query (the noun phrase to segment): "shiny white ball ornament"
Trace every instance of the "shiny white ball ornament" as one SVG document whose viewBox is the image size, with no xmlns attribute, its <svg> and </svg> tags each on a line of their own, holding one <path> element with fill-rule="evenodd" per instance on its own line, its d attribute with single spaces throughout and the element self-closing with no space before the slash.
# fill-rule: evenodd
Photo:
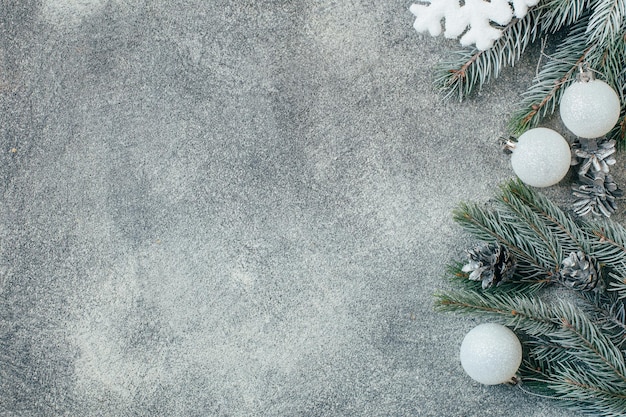
<svg viewBox="0 0 626 417">
<path fill-rule="evenodd" d="M 473 380 L 486 385 L 494 385 L 508 382 L 512 380 L 519 368 L 522 358 L 522 349 L 520 341 L 514 333 L 506 327 L 495 323 L 486 323 L 477 326 L 466 335 L 461 345 L 460 352 L 460 358 L 463 369 Z"/>
<path fill-rule="evenodd" d="M 568 143 L 561 135 L 552 129 L 544 128 L 535 128 L 527 131 L 518 138 L 518 142 L 514 144 L 511 157 L 512 168 L 521 181 L 531 186 L 538 187 L 547 187 L 556 184 L 564 178 L 568 171 L 571 164 L 571 151 Z"/>
<path fill-rule="evenodd" d="M 560 113 L 562 121 L 571 132 L 582 138 L 597 138 L 605 135 L 616 125 L 620 115 L 620 101 L 616 92 L 604 81 L 594 79 L 584 82 L 575 82 L 565 89 L 560 102 Z"/>
</svg>

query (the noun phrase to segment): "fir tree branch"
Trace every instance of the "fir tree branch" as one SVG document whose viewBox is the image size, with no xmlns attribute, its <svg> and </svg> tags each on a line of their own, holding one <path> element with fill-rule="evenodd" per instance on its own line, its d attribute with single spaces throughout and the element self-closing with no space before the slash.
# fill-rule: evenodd
<svg viewBox="0 0 626 417">
<path fill-rule="evenodd" d="M 550 60 L 545 64 L 537 77 L 533 86 L 523 94 L 523 98 L 520 104 L 520 110 L 514 114 L 509 124 L 509 130 L 514 134 L 520 134 L 529 129 L 536 126 L 547 115 L 553 113 L 565 87 L 573 81 L 572 77 L 578 69 L 580 64 L 586 60 L 592 47 L 586 45 L 587 35 L 586 37 L 587 18 L 581 18 L 571 29 L 566 39 L 557 49 Z"/>
<path fill-rule="evenodd" d="M 571 305 L 560 305 L 565 313 L 561 319 L 563 328 L 569 331 L 566 333 L 558 332 L 551 338 L 569 349 L 572 355 L 578 357 L 581 361 L 589 366 L 595 365 L 592 373 L 597 376 L 599 380 L 598 385 L 606 385 L 609 390 L 611 386 L 623 386 L 626 390 L 626 366 L 622 353 L 602 331 L 583 313 Z"/>
<path fill-rule="evenodd" d="M 626 340 L 626 306 L 620 297 L 618 292 L 614 290 L 609 285 L 609 291 L 592 295 L 587 293 L 583 293 L 586 297 L 589 304 L 597 306 L 593 319 L 601 328 L 619 349 L 623 350 Z"/>
<path fill-rule="evenodd" d="M 444 97 L 449 98 L 456 94 L 461 102 L 474 92 L 481 89 L 484 84 L 498 77 L 505 66 L 513 66 L 517 63 L 529 44 L 535 41 L 538 34 L 538 21 L 542 13 L 536 9 L 531 9 L 522 19 L 513 19 L 508 25 L 503 28 L 503 34 L 495 43 L 493 47 L 487 50 L 463 50 L 452 53 L 438 67 L 436 71 L 435 86 L 444 93 Z"/>
<path fill-rule="evenodd" d="M 512 326 L 532 335 L 541 335 L 558 331 L 560 324 L 554 317 L 549 306 L 537 298 L 527 294 L 510 295 L 500 291 L 490 292 L 478 292 L 459 290 L 452 292 L 444 292 L 436 295 L 436 307 L 438 311 L 465 312 L 473 313 L 496 320 L 505 325 Z"/>
<path fill-rule="evenodd" d="M 497 241 L 506 246 L 514 255 L 518 263 L 518 267 L 526 273 L 528 278 L 538 276 L 549 277 L 552 273 L 554 266 L 545 256 L 537 252 L 540 247 L 529 244 L 522 247 L 518 247 L 519 239 L 519 228 L 513 225 L 499 212 L 495 210 L 492 211 L 486 210 L 474 204 L 461 204 L 459 208 L 453 212 L 453 216 L 454 220 L 479 239 L 489 242 Z"/>
<path fill-rule="evenodd" d="M 542 31 L 545 31 L 554 33 L 566 26 L 569 26 L 579 20 L 589 6 L 590 0 L 545 0 L 547 1 L 540 2 L 537 8 L 542 11 L 542 17 L 541 21 Z"/>
<path fill-rule="evenodd" d="M 626 140 L 626 109 L 622 109 L 621 115 L 616 126 L 612 130 L 608 135 L 608 138 L 614 140 L 619 144 L 622 149 L 623 145 Z M 624 99 L 621 100 L 624 102 Z"/>
<path fill-rule="evenodd" d="M 607 44 L 602 55 L 597 57 L 594 63 L 604 74 L 607 83 L 613 87 L 618 94 L 622 106 L 620 117 L 617 124 L 608 135 L 608 138 L 615 140 L 618 144 L 623 145 L 626 138 L 626 35 L 626 16 L 622 22 L 622 26 L 611 42 L 607 42 Z"/>
<path fill-rule="evenodd" d="M 514 201 L 518 204 L 524 204 L 545 220 L 547 226 L 555 236 L 558 236 L 560 245 L 566 254 L 580 250 L 584 252 L 589 252 L 589 245 L 586 243 L 588 236 L 571 217 L 544 196 L 530 188 L 526 186 L 519 180 L 512 180 L 505 184 L 502 188 L 500 199 L 507 203 Z M 562 253 L 557 262 L 563 261 L 563 253 Z"/>
<path fill-rule="evenodd" d="M 611 41 L 623 31 L 622 25 L 626 16 L 626 3 L 622 0 L 592 0 L 591 6 L 593 9 L 589 22 L 587 32 L 589 36 L 589 42 L 604 45 L 607 41 Z"/>
<path fill-rule="evenodd" d="M 445 293 L 437 296 L 437 308 L 441 311 L 470 312 L 516 328 L 518 330 L 536 339 L 524 342 L 526 351 L 540 368 L 532 367 L 524 371 L 543 374 L 543 382 L 563 397 L 581 402 L 587 400 L 579 393 L 574 395 L 568 380 L 573 380 L 573 376 L 587 373 L 587 381 L 594 381 L 588 384 L 614 400 L 626 391 L 626 380 L 624 376 L 624 360 L 620 351 L 591 321 L 583 310 L 571 304 L 561 301 L 551 306 L 535 297 L 520 295 L 512 296 L 500 293 L 484 293 L 459 291 L 452 293 Z M 613 410 L 625 411 L 621 404 L 612 404 Z M 536 340 L 548 336 L 541 346 Z"/>
<path fill-rule="evenodd" d="M 551 233 L 551 232 L 541 220 L 539 216 L 524 204 L 520 204 L 516 199 L 508 199 L 506 203 L 508 207 L 515 216 L 509 221 L 514 222 L 522 220 L 518 225 L 515 237 L 517 246 L 523 248 L 528 252 L 532 251 L 538 255 L 541 259 L 543 264 L 551 266 L 553 269 L 557 269 L 562 257 L 562 251 L 558 242 Z M 537 245 L 540 241 L 540 246 Z"/>
<path fill-rule="evenodd" d="M 533 359 L 536 365 L 545 370 L 546 371 L 542 373 L 546 376 L 555 372 L 556 367 L 560 364 L 569 362 L 575 360 L 570 351 L 563 346 L 549 340 L 539 337 L 535 338 L 525 342 L 525 344 L 528 348 L 528 356 Z"/>
<path fill-rule="evenodd" d="M 573 76 L 581 63 L 586 62 L 589 67 L 603 74 L 604 78 L 620 94 L 622 105 L 622 114 L 617 127 L 611 131 L 609 137 L 621 143 L 626 139 L 626 70 L 623 65 L 626 60 L 626 3 L 622 0 L 542 0 L 522 18 L 516 18 L 502 28 L 502 35 L 490 49 L 481 51 L 476 49 L 463 50 L 452 53 L 439 65 L 436 71 L 435 84 L 447 99 L 454 95 L 461 101 L 481 89 L 487 83 L 497 78 L 505 66 L 514 66 L 528 46 L 543 34 L 554 33 L 569 26 L 569 34 L 541 70 L 533 84 L 523 96 L 519 109 L 509 121 L 509 131 L 516 135 L 536 126 L 547 116 L 554 112 L 565 88 L 574 80 Z"/>
<path fill-rule="evenodd" d="M 593 223 L 589 223 L 587 227 L 590 233 L 594 238 L 589 240 L 590 246 L 589 250 L 597 260 L 605 264 L 613 265 L 614 269 L 626 265 L 626 229 L 617 223 L 608 221 L 598 221 Z"/>
<path fill-rule="evenodd" d="M 530 387 L 532 393 L 542 395 L 554 399 L 560 399 L 557 395 L 556 391 L 550 387 L 550 382 L 554 380 L 547 372 L 542 371 L 543 367 L 543 364 L 536 361 L 532 358 L 526 357 L 523 360 L 518 373 L 521 377 L 520 385 L 521 384 L 526 387 Z"/>
<path fill-rule="evenodd" d="M 615 89 L 622 103 L 622 111 L 624 108 L 624 96 L 626 93 L 626 70 L 623 65 L 626 59 L 626 18 L 623 18 L 620 28 L 612 36 L 601 39 L 587 39 L 590 46 L 590 51 L 587 57 L 587 63 L 589 67 L 602 74 L 605 81 Z"/>
<path fill-rule="evenodd" d="M 587 15 L 583 15 L 573 26 L 565 41 L 558 47 L 551 60 L 546 63 L 539 74 L 534 85 L 526 92 L 520 105 L 521 110 L 515 113 L 509 124 L 509 130 L 515 134 L 520 134 L 530 128 L 537 126 L 540 121 L 548 115 L 553 113 L 564 89 L 574 80 L 573 75 L 581 63 L 585 62 L 591 67 L 605 75 L 607 82 L 615 88 L 623 99 L 626 82 L 621 75 L 624 71 L 624 64 L 626 57 L 626 39 L 624 35 L 626 21 L 623 11 L 626 7 L 622 1 L 620 5 L 613 5 L 614 0 L 593 0 L 598 7 L 597 13 L 592 14 L 591 19 L 596 18 L 593 23 Z M 572 57 L 578 58 L 572 63 Z M 619 132 L 614 131 L 612 137 Z"/>
<path fill-rule="evenodd" d="M 618 385 L 614 387 L 607 386 L 592 373 L 587 371 L 583 368 L 577 367 L 562 367 L 561 369 L 549 383 L 549 387 L 554 391 L 559 398 L 574 401 L 565 404 L 577 410 L 595 415 L 614 416 L 623 416 L 626 409 L 626 398 L 625 391 L 626 387 L 622 385 Z"/>
<path fill-rule="evenodd" d="M 626 362 L 624 349 L 626 338 L 626 228 L 609 220 L 590 222 L 574 219 L 541 194 L 518 181 L 511 181 L 503 185 L 497 200 L 485 208 L 464 203 L 455 213 L 455 219 L 478 238 L 489 241 L 498 241 L 524 257 L 525 261 L 534 260 L 538 263 L 514 274 L 522 281 L 529 278 L 525 274 L 531 271 L 539 274 L 543 267 L 544 280 L 535 280 L 535 289 L 551 282 L 549 262 L 542 254 L 542 245 L 551 248 L 550 253 L 559 253 L 558 247 L 581 250 L 601 264 L 599 279 L 606 278 L 612 291 L 606 292 L 602 283 L 598 283 L 594 292 L 575 291 L 578 301 L 560 298 L 544 301 L 535 291 L 524 291 L 524 285 L 497 286 L 483 290 L 479 283 L 469 280 L 460 262 L 449 269 L 450 276 L 461 288 L 437 294 L 435 305 L 438 310 L 471 313 L 515 328 L 522 342 L 525 358 L 520 371 L 523 382 L 535 391 L 546 393 L 555 398 L 565 400 L 563 404 L 579 410 L 591 412 L 595 415 L 614 416 L 626 414 Z"/>
<path fill-rule="evenodd" d="M 622 275 L 611 274 L 612 281 L 609 284 L 609 291 L 617 292 L 619 300 L 626 300 L 626 276 Z"/>
</svg>

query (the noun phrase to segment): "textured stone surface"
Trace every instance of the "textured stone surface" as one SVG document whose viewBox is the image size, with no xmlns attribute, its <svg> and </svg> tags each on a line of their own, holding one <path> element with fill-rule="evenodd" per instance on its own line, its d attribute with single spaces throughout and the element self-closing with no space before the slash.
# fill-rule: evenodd
<svg viewBox="0 0 626 417">
<path fill-rule="evenodd" d="M 464 374 L 457 356 L 462 338 L 477 322 L 470 318 L 434 313 L 431 294 L 441 286 L 445 264 L 472 243 L 451 220 L 450 212 L 460 200 L 488 200 L 497 184 L 512 175 L 507 158 L 500 153 L 497 140 L 516 101 L 534 74 L 535 60 L 527 59 L 467 103 L 443 102 L 431 86 L 433 67 L 456 43 L 415 34 L 408 2 L 341 1 L 65 0 L 3 1 L 0 16 L 0 175 L 3 183 L 0 211 L 0 357 L 4 376 L 0 381 L 2 416 L 237 416 L 241 415 L 320 416 L 565 416 L 570 414 L 509 387 L 481 387 Z"/>
</svg>

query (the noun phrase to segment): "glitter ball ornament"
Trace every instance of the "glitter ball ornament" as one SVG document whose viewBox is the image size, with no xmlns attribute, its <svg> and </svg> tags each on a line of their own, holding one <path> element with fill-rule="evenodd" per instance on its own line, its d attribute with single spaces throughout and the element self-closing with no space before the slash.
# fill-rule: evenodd
<svg viewBox="0 0 626 417">
<path fill-rule="evenodd" d="M 509 382 L 514 378 L 522 359 L 522 349 L 520 341 L 514 333 L 506 327 L 495 323 L 486 323 L 477 326 L 466 335 L 461 345 L 460 352 L 460 358 L 463 369 L 473 380 L 486 385 L 494 385 Z"/>
<path fill-rule="evenodd" d="M 568 143 L 561 135 L 552 129 L 544 128 L 535 128 L 527 131 L 519 137 L 517 143 L 509 142 L 506 147 L 512 151 L 511 164 L 516 175 L 526 184 L 536 187 L 546 187 L 556 184 L 564 178 L 568 171 L 571 164 L 571 151 Z"/>
<path fill-rule="evenodd" d="M 620 101 L 618 96 L 611 86 L 601 80 L 593 79 L 590 72 L 587 72 L 580 76 L 578 81 L 572 84 L 565 89 L 560 102 L 560 113 L 562 121 L 569 130 L 576 135 L 583 138 L 596 138 L 606 135 L 616 124 L 620 115 Z"/>
</svg>

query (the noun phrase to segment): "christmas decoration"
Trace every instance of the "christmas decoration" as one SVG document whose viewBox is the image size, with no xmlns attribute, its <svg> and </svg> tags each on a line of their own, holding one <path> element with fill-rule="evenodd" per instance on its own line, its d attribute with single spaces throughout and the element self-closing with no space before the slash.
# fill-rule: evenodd
<svg viewBox="0 0 626 417">
<path fill-rule="evenodd" d="M 572 186 L 573 194 L 576 198 L 574 205 L 575 212 L 582 216 L 590 213 L 597 216 L 604 216 L 608 217 L 617 210 L 616 198 L 622 196 L 622 192 L 609 174 L 609 167 L 616 162 L 614 155 L 616 151 L 614 140 L 602 140 L 599 145 L 597 139 L 582 139 L 573 143 L 573 153 L 578 159 L 574 162 L 581 165 L 578 171 L 578 183 Z"/>
<path fill-rule="evenodd" d="M 578 175 L 586 175 L 591 167 L 596 172 L 602 172 L 605 174 L 609 174 L 609 167 L 615 164 L 616 160 L 614 156 L 616 152 L 616 142 L 612 140 L 601 141 L 599 145 L 596 139 L 577 141 L 572 145 L 573 154 L 578 158 L 575 163 L 581 165 L 578 171 Z"/>
<path fill-rule="evenodd" d="M 616 125 L 608 134 L 608 138 L 620 141 L 626 137 L 626 72 L 622 70 L 626 57 L 626 2 L 611 0 L 555 0 L 535 2 L 513 2 L 514 12 L 511 21 L 495 28 L 498 37 L 494 40 L 496 33 L 492 24 L 486 24 L 486 20 L 504 19 L 505 12 L 500 16 L 482 10 L 486 2 L 466 1 L 462 7 L 467 8 L 467 15 L 461 19 L 457 17 L 461 8 L 458 0 L 440 1 L 432 0 L 411 6 L 411 10 L 416 17 L 415 26 L 418 31 L 428 30 L 434 35 L 441 31 L 441 20 L 445 19 L 447 36 L 453 36 L 455 31 L 448 32 L 450 25 L 455 29 L 468 21 L 470 15 L 482 17 L 482 23 L 470 25 L 471 36 L 461 42 L 465 44 L 480 39 L 480 44 L 450 54 L 441 61 L 434 81 L 446 97 L 456 96 L 461 100 L 466 98 L 500 75 L 504 68 L 515 65 L 529 46 L 540 39 L 551 52 L 549 56 L 543 53 L 534 82 L 523 96 L 518 109 L 510 120 L 509 129 L 512 134 L 519 135 L 531 128 L 535 127 L 547 116 L 554 112 L 565 90 L 575 81 L 581 62 L 594 69 L 617 94 L 620 100 L 620 114 Z M 504 7 L 505 1 L 492 1 L 493 7 Z M 557 32 L 565 33 L 565 36 L 551 36 Z"/>
<path fill-rule="evenodd" d="M 512 381 L 522 361 L 522 346 L 515 333 L 503 325 L 495 323 L 484 323 L 473 328 L 463 339 L 460 350 L 460 360 L 463 368 L 468 375 L 477 382 L 487 385 L 495 385 Z"/>
<path fill-rule="evenodd" d="M 579 215 L 583 216 L 590 213 L 596 216 L 603 216 L 608 217 L 617 210 L 616 198 L 623 195 L 622 190 L 618 188 L 611 175 L 607 174 L 599 173 L 591 177 L 587 175 L 579 177 L 579 184 L 572 186 L 573 190 L 573 194 L 577 199 L 573 205 L 575 212 Z"/>
<path fill-rule="evenodd" d="M 546 187 L 556 184 L 564 178 L 568 171 L 571 164 L 571 151 L 568 143 L 560 134 L 553 130 L 546 128 L 534 128 L 521 135 L 516 143 L 509 143 L 508 146 L 512 152 L 511 159 L 511 164 L 515 173 L 524 183 L 536 187 Z"/>
<path fill-rule="evenodd" d="M 560 113 L 562 121 L 569 130 L 576 135 L 583 138 L 596 138 L 606 135 L 616 124 L 620 115 L 620 101 L 618 96 L 611 86 L 600 80 L 594 79 L 592 72 L 581 70 L 577 82 L 569 85 L 563 93 L 560 103 Z"/>
<path fill-rule="evenodd" d="M 460 4 L 459 0 L 424 0 L 417 4 L 413 4 L 409 9 L 415 16 L 414 28 L 419 32 L 428 31 L 431 36 L 437 36 L 441 34 L 442 28 L 442 22 L 444 18 L 446 27 L 444 35 L 448 38 L 460 38 L 460 42 L 464 46 L 475 44 L 480 51 L 490 48 L 497 39 L 501 37 L 503 30 L 493 25 L 504 26 L 510 22 L 514 15 L 519 18 L 526 14 L 529 6 L 537 4 L 539 0 L 493 0 L 489 1 L 477 0 L 465 0 Z"/>
<path fill-rule="evenodd" d="M 516 179 L 504 184 L 496 199 L 487 206 L 471 203 L 462 204 L 454 213 L 454 220 L 480 240 L 505 246 L 516 259 L 514 278 L 501 285 L 485 288 L 469 279 L 460 262 L 451 265 L 449 277 L 453 288 L 436 295 L 436 305 L 440 310 L 470 313 L 514 329 L 522 345 L 522 361 L 517 373 L 524 389 L 536 394 L 562 400 L 555 403 L 595 416 L 611 416 L 626 415 L 626 250 L 626 228 L 607 219 L 601 222 L 585 221 L 569 215 L 548 199 Z M 557 295 L 551 291 L 555 283 L 561 283 L 560 289 Z"/>
<path fill-rule="evenodd" d="M 514 260 L 507 248 L 502 245 L 490 243 L 483 243 L 476 248 L 467 252 L 470 262 L 463 267 L 463 272 L 470 272 L 469 279 L 482 282 L 482 287 L 487 288 L 507 281 L 511 279 L 515 268 Z"/>
<path fill-rule="evenodd" d="M 571 252 L 569 256 L 562 262 L 560 271 L 557 280 L 570 288 L 582 291 L 589 291 L 596 290 L 600 278 L 599 267 L 594 259 L 580 250 L 575 252 Z"/>
</svg>

